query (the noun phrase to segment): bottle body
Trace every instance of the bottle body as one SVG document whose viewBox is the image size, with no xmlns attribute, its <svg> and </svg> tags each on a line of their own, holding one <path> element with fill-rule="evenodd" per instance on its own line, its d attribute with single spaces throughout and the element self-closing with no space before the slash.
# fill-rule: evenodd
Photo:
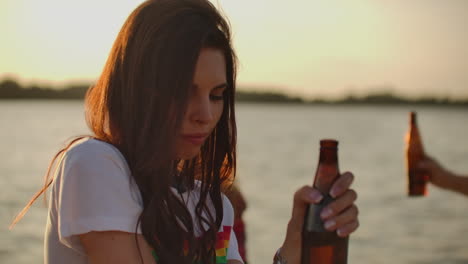
<svg viewBox="0 0 468 264">
<path fill-rule="evenodd" d="M 327 264 L 347 264 L 348 246 L 348 237 L 343 238 L 338 236 L 335 232 L 309 232 L 303 234 L 302 262 L 302 264 L 310 264 L 314 263 Z"/>
<path fill-rule="evenodd" d="M 428 176 L 426 172 L 422 170 L 417 168 L 417 164 L 424 159 L 425 155 L 420 134 L 417 124 L 415 112 L 410 112 L 410 123 L 409 130 L 406 135 L 406 158 L 407 180 L 408 185 L 407 190 L 408 196 L 423 196 L 427 195 L 427 186 Z"/>
<path fill-rule="evenodd" d="M 308 206 L 305 216 L 302 234 L 302 249 L 301 264 L 346 264 L 348 252 L 348 237 L 340 237 L 334 232 L 327 231 L 322 224 L 324 224 L 320 216 L 321 210 L 334 200 L 329 194 L 329 192 L 333 183 L 339 175 L 337 152 L 337 148 L 338 142 L 334 140 L 323 140 L 319 143 L 321 144 L 319 162 L 314 181 L 314 187 L 320 191 L 324 197 L 322 201 L 318 204 L 312 204 Z"/>
</svg>

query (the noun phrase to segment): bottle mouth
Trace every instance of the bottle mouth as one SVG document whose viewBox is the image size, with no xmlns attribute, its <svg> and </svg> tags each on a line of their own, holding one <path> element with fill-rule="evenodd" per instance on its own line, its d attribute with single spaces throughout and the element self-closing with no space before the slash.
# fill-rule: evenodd
<svg viewBox="0 0 468 264">
<path fill-rule="evenodd" d="M 413 125 L 416 121 L 416 112 L 414 111 L 412 111 L 409 113 L 410 117 L 410 123 L 413 123 Z"/>
<path fill-rule="evenodd" d="M 320 140 L 320 147 L 323 148 L 337 148 L 338 144 L 338 141 L 334 139 L 324 139 Z"/>
</svg>

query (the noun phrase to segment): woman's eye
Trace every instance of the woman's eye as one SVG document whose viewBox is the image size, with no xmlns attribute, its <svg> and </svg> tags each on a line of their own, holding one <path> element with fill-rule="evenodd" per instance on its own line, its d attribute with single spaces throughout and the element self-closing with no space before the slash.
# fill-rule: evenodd
<svg viewBox="0 0 468 264">
<path fill-rule="evenodd" d="M 211 94 L 210 97 L 211 100 L 216 101 L 224 100 L 224 95 L 223 93 L 221 94 Z"/>
<path fill-rule="evenodd" d="M 226 87 L 228 85 L 224 84 L 223 85 L 219 85 L 210 91 L 210 93 L 209 97 L 211 101 L 221 101 L 225 99 L 226 91 L 227 90 Z"/>
</svg>

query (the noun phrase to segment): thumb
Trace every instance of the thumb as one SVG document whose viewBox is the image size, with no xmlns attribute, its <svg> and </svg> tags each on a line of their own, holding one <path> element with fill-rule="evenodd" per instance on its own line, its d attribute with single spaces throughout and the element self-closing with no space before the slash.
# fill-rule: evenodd
<svg viewBox="0 0 468 264">
<path fill-rule="evenodd" d="M 304 186 L 295 192 L 294 198 L 292 216 L 292 222 L 297 223 L 304 220 L 305 211 L 308 205 L 312 203 L 318 203 L 322 200 L 323 196 L 318 190 L 309 186 Z"/>
<path fill-rule="evenodd" d="M 422 160 L 417 163 L 417 167 L 421 169 L 430 169 L 436 165 L 437 163 L 432 157 L 426 154 Z"/>
</svg>

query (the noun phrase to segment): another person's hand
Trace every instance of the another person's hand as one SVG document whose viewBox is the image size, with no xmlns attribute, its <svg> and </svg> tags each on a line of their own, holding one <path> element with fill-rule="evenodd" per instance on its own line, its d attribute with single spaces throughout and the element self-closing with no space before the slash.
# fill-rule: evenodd
<svg viewBox="0 0 468 264">
<path fill-rule="evenodd" d="M 327 230 L 337 232 L 338 236 L 345 237 L 356 230 L 359 226 L 358 215 L 358 208 L 354 203 L 357 198 L 357 194 L 354 190 L 349 189 L 354 179 L 353 173 L 347 172 L 340 175 L 333 185 L 330 191 L 330 195 L 336 199 L 322 210 L 321 216 L 324 221 Z M 304 186 L 295 193 L 294 198 L 293 209 L 291 218 L 288 224 L 287 232 L 285 240 L 281 249 L 281 255 L 287 260 L 288 264 L 293 264 L 300 263 L 301 255 L 302 231 L 305 213 L 308 205 L 312 203 L 318 203 L 322 200 L 323 196 L 319 191 L 309 186 Z"/>
<path fill-rule="evenodd" d="M 418 168 L 427 172 L 429 176 L 429 181 L 435 185 L 439 187 L 447 189 L 451 189 L 452 184 L 454 175 L 449 171 L 443 167 L 434 159 L 428 156 L 426 156 L 426 158 L 418 164 Z"/>
<path fill-rule="evenodd" d="M 430 157 L 426 156 L 426 158 L 418 164 L 418 169 L 424 170 L 428 173 L 430 182 L 439 187 L 449 190 L 461 193 L 468 196 L 468 176 L 462 175 L 457 174 L 450 170 L 446 169 L 439 164 L 436 160 Z"/>
</svg>

